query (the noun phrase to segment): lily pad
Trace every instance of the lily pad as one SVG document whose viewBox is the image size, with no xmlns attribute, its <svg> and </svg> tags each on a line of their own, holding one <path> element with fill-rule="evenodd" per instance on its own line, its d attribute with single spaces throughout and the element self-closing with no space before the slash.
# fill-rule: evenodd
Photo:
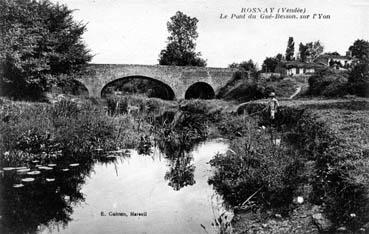
<svg viewBox="0 0 369 234">
<path fill-rule="evenodd" d="M 17 173 L 23 173 L 28 172 L 31 170 L 28 168 L 24 168 L 26 169 L 21 169 L 17 170 Z"/>
<path fill-rule="evenodd" d="M 42 166 L 43 167 L 39 167 L 39 169 L 44 170 L 53 170 L 53 168 L 52 167 Z"/>
<path fill-rule="evenodd" d="M 20 188 L 25 186 L 22 184 L 15 184 L 14 183 L 13 188 Z"/>
<path fill-rule="evenodd" d="M 48 182 L 52 182 L 55 181 L 55 178 L 46 178 L 47 183 Z"/>
<path fill-rule="evenodd" d="M 55 167 L 57 165 L 55 164 L 48 164 L 48 167 Z"/>
<path fill-rule="evenodd" d="M 33 160 L 32 163 L 38 163 L 40 161 L 38 160 Z"/>
<path fill-rule="evenodd" d="M 17 167 L 14 169 L 19 170 L 27 169 L 27 167 Z"/>
<path fill-rule="evenodd" d="M 16 169 L 13 167 L 5 167 L 4 166 L 3 171 L 11 171 Z"/>
<path fill-rule="evenodd" d="M 71 167 L 75 167 L 79 166 L 79 163 L 76 163 L 68 165 Z"/>
<path fill-rule="evenodd" d="M 31 177 L 27 178 L 22 179 L 23 182 L 33 182 L 35 179 Z"/>
<path fill-rule="evenodd" d="M 63 172 L 69 171 L 69 169 L 67 168 L 62 169 Z"/>
<path fill-rule="evenodd" d="M 26 174 L 30 175 L 37 175 L 41 173 L 40 171 L 31 171 Z"/>
</svg>

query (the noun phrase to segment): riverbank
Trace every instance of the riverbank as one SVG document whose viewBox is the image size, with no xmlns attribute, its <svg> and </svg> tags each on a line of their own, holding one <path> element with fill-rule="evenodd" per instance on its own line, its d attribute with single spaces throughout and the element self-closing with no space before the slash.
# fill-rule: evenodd
<svg viewBox="0 0 369 234">
<path fill-rule="evenodd" d="M 286 133 L 282 140 L 293 146 L 304 160 L 304 168 L 300 174 L 306 179 L 300 183 L 300 188 L 295 191 L 294 198 L 291 202 L 292 208 L 285 217 L 279 213 L 270 211 L 258 213 L 241 210 L 236 214 L 233 224 L 236 233 L 252 233 L 256 231 L 260 233 L 315 233 L 324 231 L 335 232 L 366 232 L 368 228 L 368 179 L 367 175 L 369 171 L 367 165 L 369 137 L 367 131 L 368 127 L 369 103 L 367 99 L 361 98 L 326 100 L 313 100 L 281 101 L 282 106 L 275 123 L 276 128 Z M 245 110 L 250 114 L 263 107 L 263 101 L 258 101 L 239 106 L 239 112 Z M 263 124 L 268 124 L 264 116 L 258 115 L 259 121 Z M 297 202 L 299 197 L 301 202 Z"/>
<path fill-rule="evenodd" d="M 108 99 L 107 105 L 91 100 L 60 100 L 52 104 L 40 103 L 14 102 L 2 99 L 0 115 L 1 123 L 1 167 L 29 167 L 35 161 L 44 164 L 62 163 L 65 159 L 73 163 L 93 156 L 97 152 L 109 152 L 127 148 L 136 148 L 141 153 L 146 154 L 154 144 L 174 162 L 181 161 L 182 154 L 191 150 L 193 146 L 207 139 L 222 137 L 230 140 L 230 150 L 226 153 L 218 154 L 209 162 L 216 170 L 213 176 L 208 180 L 236 214 L 232 223 L 235 233 L 261 232 L 270 233 L 292 232 L 303 233 L 315 233 L 321 231 L 365 231 L 368 225 L 368 167 L 367 163 L 369 139 L 368 132 L 369 101 L 363 98 L 331 99 L 281 100 L 281 107 L 273 123 L 268 118 L 267 112 L 262 111 L 267 100 L 262 100 L 240 104 L 218 100 L 185 100 L 178 102 L 170 102 L 140 97 Z M 129 114 L 128 106 L 135 106 L 139 108 Z M 189 184 L 180 183 L 173 188 L 179 189 Z"/>
</svg>

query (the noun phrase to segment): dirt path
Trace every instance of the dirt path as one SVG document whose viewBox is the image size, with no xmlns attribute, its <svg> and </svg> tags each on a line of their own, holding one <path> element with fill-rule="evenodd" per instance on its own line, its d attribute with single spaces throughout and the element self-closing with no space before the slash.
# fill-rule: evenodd
<svg viewBox="0 0 369 234">
<path fill-rule="evenodd" d="M 293 99 L 297 94 L 299 94 L 302 88 L 302 86 L 298 86 L 296 90 L 289 98 L 289 99 Z"/>
</svg>

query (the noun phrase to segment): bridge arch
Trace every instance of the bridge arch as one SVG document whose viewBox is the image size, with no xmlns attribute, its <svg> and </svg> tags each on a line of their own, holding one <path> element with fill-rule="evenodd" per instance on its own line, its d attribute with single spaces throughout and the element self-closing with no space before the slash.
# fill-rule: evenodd
<svg viewBox="0 0 369 234">
<path fill-rule="evenodd" d="M 212 86 L 209 84 L 205 82 L 196 82 L 188 87 L 185 93 L 185 99 L 213 99 L 215 96 L 215 92 Z"/>
<path fill-rule="evenodd" d="M 171 87 L 169 85 L 162 81 L 154 78 L 142 75 L 130 75 L 112 80 L 103 85 L 100 92 L 100 97 L 104 97 L 106 92 L 108 92 L 108 88 L 113 86 L 114 84 L 115 83 L 127 81 L 125 82 L 129 83 L 127 82 L 132 82 L 141 83 L 141 85 L 146 85 L 149 89 L 147 90 L 149 94 L 147 95 L 154 95 L 150 97 L 156 97 L 167 100 L 173 100 L 176 98 L 175 93 Z M 137 90 L 137 86 L 133 86 L 136 90 Z M 157 85 L 154 84 L 156 83 Z"/>
</svg>

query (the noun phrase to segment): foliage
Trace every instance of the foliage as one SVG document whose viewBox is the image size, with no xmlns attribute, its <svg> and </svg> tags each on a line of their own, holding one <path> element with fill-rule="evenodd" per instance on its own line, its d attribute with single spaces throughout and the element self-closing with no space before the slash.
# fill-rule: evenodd
<svg viewBox="0 0 369 234">
<path fill-rule="evenodd" d="M 268 94 L 265 93 L 265 89 L 258 84 L 257 82 L 250 80 L 243 80 L 238 82 L 236 83 L 238 84 L 233 87 L 229 87 L 229 90 L 221 96 L 217 96 L 220 98 L 224 98 L 226 100 L 236 100 L 240 102 L 241 102 L 258 99 L 262 98 L 267 96 Z"/>
<path fill-rule="evenodd" d="M 198 66 L 202 67 L 206 66 L 206 61 L 199 57 L 201 54 L 195 52 L 195 41 L 198 37 L 197 28 L 198 19 L 185 15 L 182 11 L 177 11 L 175 15 L 171 17 L 169 22 L 167 23 L 167 27 L 170 34 L 166 48 L 161 51 L 159 57 L 159 64 L 162 65 L 190 66 Z"/>
<path fill-rule="evenodd" d="M 294 47 L 295 43 L 294 42 L 293 37 L 289 37 L 287 45 L 286 54 L 285 56 L 287 61 L 291 61 L 294 60 L 294 52 L 295 48 Z"/>
<path fill-rule="evenodd" d="M 320 41 L 318 39 L 318 41 L 306 43 L 305 45 L 302 43 L 299 44 L 299 53 L 300 59 L 302 62 L 306 62 L 308 58 L 312 59 L 313 60 L 323 53 L 324 49 L 324 48 Z"/>
<path fill-rule="evenodd" d="M 309 78 L 308 83 L 309 81 L 309 87 L 308 94 L 312 95 L 316 95 L 320 96 L 320 95 L 328 97 L 343 96 L 347 94 L 347 87 L 348 75 L 346 72 L 338 71 L 331 69 L 322 69 L 315 74 Z"/>
<path fill-rule="evenodd" d="M 296 188 L 301 181 L 300 172 L 303 167 L 301 159 L 294 152 L 283 146 L 276 146 L 271 139 L 272 135 L 271 133 L 272 129 L 266 130 L 261 130 L 257 128 L 257 124 L 254 120 L 247 116 L 239 116 L 231 118 L 224 118 L 224 123 L 219 125 L 222 132 L 227 132 L 230 134 L 235 134 L 230 144 L 230 150 L 225 154 L 218 154 L 209 163 L 217 169 L 214 175 L 209 181 L 230 205 L 239 206 L 248 198 L 256 192 L 255 196 L 251 199 L 253 203 L 263 208 L 278 208 L 282 212 L 288 211 L 290 205 Z M 228 128 L 223 126 L 229 126 Z"/>
<path fill-rule="evenodd" d="M 235 73 L 234 77 L 223 87 L 219 90 L 217 97 L 222 98 L 226 100 L 236 100 L 241 102 L 259 99 L 268 97 L 271 92 L 275 92 L 278 97 L 288 97 L 293 94 L 296 90 L 297 84 L 298 82 L 294 79 L 280 79 L 280 78 L 273 80 L 265 80 L 261 79 L 257 81 L 250 79 L 243 79 L 242 76 Z"/>
<path fill-rule="evenodd" d="M 267 57 L 264 61 L 262 67 L 262 71 L 265 72 L 275 72 L 275 70 L 280 61 L 279 59 L 275 57 L 276 58 L 272 57 Z"/>
<path fill-rule="evenodd" d="M 365 97 L 369 97 L 369 63 L 362 63 L 355 66 L 350 73 L 348 80 L 348 86 L 350 93 L 355 94 L 359 96 Z"/>
<path fill-rule="evenodd" d="M 168 110 L 174 108 L 174 104 L 157 98 L 149 98 L 142 96 L 134 95 L 129 96 L 111 96 L 106 99 L 109 113 L 113 115 L 117 115 L 121 114 L 128 113 L 128 107 L 129 105 L 138 107 L 139 109 L 137 114 L 141 115 L 158 114 L 166 109 Z"/>
<path fill-rule="evenodd" d="M 352 55 L 353 56 L 363 61 L 368 61 L 369 59 L 369 42 L 365 40 L 362 40 L 358 39 L 349 47 L 349 51 L 351 51 Z"/>
<path fill-rule="evenodd" d="M 128 78 L 122 79 L 109 83 L 102 91 L 102 96 L 105 97 L 112 95 L 117 91 L 121 92 L 122 95 L 144 95 L 150 98 L 160 98 L 166 100 L 173 100 L 174 94 L 170 87 L 160 82 L 150 79 L 142 79 L 138 77 L 132 77 Z"/>
<path fill-rule="evenodd" d="M 284 58 L 282 54 L 280 53 L 279 52 L 276 56 L 276 58 L 279 62 L 280 61 L 284 60 Z"/>
<path fill-rule="evenodd" d="M 356 171 L 355 167 L 342 166 L 343 162 L 349 159 L 352 149 L 343 147 L 343 140 L 338 138 L 327 125 L 310 112 L 306 112 L 295 121 L 297 123 L 293 129 L 290 139 L 295 146 L 300 149 L 300 152 L 314 159 L 316 163 L 316 174 L 313 183 L 313 194 L 312 198 L 314 203 L 319 204 L 324 204 L 325 211 L 337 227 L 338 226 L 345 225 L 355 231 L 368 220 L 368 192 L 363 185 L 349 176 L 349 171 Z M 356 214 L 354 219 L 351 214 Z"/>
<path fill-rule="evenodd" d="M 234 72 L 233 76 L 232 74 L 232 79 L 227 82 L 225 86 L 221 87 L 217 95 L 218 98 L 225 98 L 227 94 L 227 92 L 233 88 L 243 80 L 247 80 L 248 79 L 248 75 L 246 72 L 238 70 L 239 71 Z"/>
<path fill-rule="evenodd" d="M 51 87 L 51 85 L 60 81 L 59 75 L 64 74 L 69 74 L 78 70 L 91 59 L 91 56 L 80 38 L 86 29 L 84 24 L 75 22 L 72 17 L 72 12 L 64 5 L 55 4 L 47 0 L 41 1 L 34 1 L 30 0 L 20 1 L 12 1 L 0 0 L 0 6 L 2 13 L 0 16 L 0 30 L 2 35 L 0 45 L 0 62 L 3 67 L 1 78 L 2 93 L 19 98 L 26 96 L 35 98 Z"/>
<path fill-rule="evenodd" d="M 242 63 L 233 63 L 228 66 L 230 68 L 236 68 L 240 70 L 241 71 L 248 71 L 252 73 L 258 72 L 257 71 L 257 64 L 253 62 L 253 61 L 251 58 L 250 60 L 241 62 Z"/>
<path fill-rule="evenodd" d="M 44 104 L 34 104 L 10 103 L 3 106 L 0 112 L 0 130 L 1 134 L 0 149 L 0 153 L 10 152 L 10 157 L 18 157 L 20 152 L 27 154 L 30 159 L 35 158 L 45 160 L 51 157 L 59 157 L 67 155 L 75 157 L 82 157 L 87 154 L 98 148 L 109 150 L 116 149 L 116 147 L 125 143 L 116 141 L 119 138 L 123 139 L 116 127 L 117 123 L 106 116 L 104 110 L 87 102 L 81 105 L 71 101 L 63 100 L 54 105 Z M 60 151 L 63 154 L 56 154 Z M 129 137 L 134 134 L 130 133 Z"/>
<path fill-rule="evenodd" d="M 299 46 L 299 56 L 301 61 L 304 62 L 306 61 L 307 57 L 308 46 L 303 44 L 304 43 L 300 43 Z"/>
</svg>

